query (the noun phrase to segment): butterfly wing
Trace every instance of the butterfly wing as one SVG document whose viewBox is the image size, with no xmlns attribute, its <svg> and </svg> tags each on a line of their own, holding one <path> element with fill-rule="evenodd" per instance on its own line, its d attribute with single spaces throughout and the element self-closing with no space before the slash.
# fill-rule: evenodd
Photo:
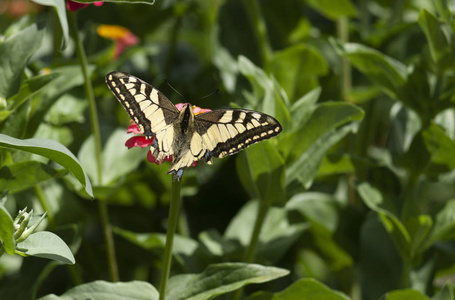
<svg viewBox="0 0 455 300">
<path fill-rule="evenodd" d="M 234 154 L 253 144 L 277 135 L 282 131 L 282 127 L 276 119 L 269 115 L 255 111 L 243 109 L 223 109 L 196 115 L 195 120 L 196 133 L 201 137 L 195 138 L 203 145 L 199 147 L 205 150 L 202 155 L 209 163 L 212 157 L 221 158 L 225 156 Z M 198 153 L 199 143 L 190 146 L 194 153 Z"/>
<path fill-rule="evenodd" d="M 131 118 L 138 126 L 140 131 L 145 135 L 150 137 L 165 129 L 176 121 L 180 113 L 170 100 L 156 88 L 138 78 L 126 73 L 115 71 L 106 75 L 106 83 L 111 91 L 129 114 Z"/>
</svg>

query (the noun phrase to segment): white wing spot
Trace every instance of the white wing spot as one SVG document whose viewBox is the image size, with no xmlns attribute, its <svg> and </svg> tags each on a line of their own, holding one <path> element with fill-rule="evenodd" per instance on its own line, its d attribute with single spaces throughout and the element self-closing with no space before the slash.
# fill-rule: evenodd
<svg viewBox="0 0 455 300">
<path fill-rule="evenodd" d="M 130 89 L 134 87 L 136 85 L 132 83 L 128 83 L 124 85 L 126 86 L 125 87 L 128 89 Z"/>
<path fill-rule="evenodd" d="M 247 130 L 253 129 L 255 127 L 250 123 L 248 123 L 246 127 Z"/>
<path fill-rule="evenodd" d="M 279 126 L 278 128 L 277 126 L 275 129 L 275 132 L 279 132 L 280 130 Z"/>
<path fill-rule="evenodd" d="M 264 131 L 262 134 L 261 132 L 261 137 L 263 137 L 267 135 L 266 131 L 265 133 Z"/>
<path fill-rule="evenodd" d="M 137 82 L 137 79 L 134 77 L 129 77 L 129 81 L 132 82 Z"/>
<path fill-rule="evenodd" d="M 235 124 L 235 126 L 239 133 L 243 133 L 246 129 L 245 126 L 244 126 L 241 124 Z"/>
<path fill-rule="evenodd" d="M 261 114 L 257 113 L 253 113 L 251 114 L 253 118 L 258 119 L 261 117 Z"/>
<path fill-rule="evenodd" d="M 141 94 L 138 94 L 134 96 L 135 100 L 138 102 L 140 102 L 146 99 L 145 95 Z"/>
<path fill-rule="evenodd" d="M 233 111 L 228 110 L 228 112 L 227 110 L 219 120 L 218 122 L 221 123 L 228 123 L 232 121 L 233 113 Z"/>
<path fill-rule="evenodd" d="M 240 112 L 239 117 L 236 121 L 243 122 L 246 116 L 246 113 L 244 112 Z"/>
<path fill-rule="evenodd" d="M 266 133 L 271 134 L 275 131 L 271 130 L 270 130 Z"/>
<path fill-rule="evenodd" d="M 260 124 L 256 119 L 252 119 L 251 122 L 254 126 L 255 127 L 259 127 L 260 125 Z"/>
</svg>

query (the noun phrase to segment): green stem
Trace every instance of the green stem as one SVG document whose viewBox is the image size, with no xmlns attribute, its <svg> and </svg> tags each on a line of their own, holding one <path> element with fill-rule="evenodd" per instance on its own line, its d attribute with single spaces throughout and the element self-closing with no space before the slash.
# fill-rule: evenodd
<svg viewBox="0 0 455 300">
<path fill-rule="evenodd" d="M 95 154 L 97 166 L 97 184 L 101 186 L 103 182 L 102 173 L 101 144 L 101 139 L 96 104 L 92 84 L 89 75 L 88 66 L 88 62 L 84 48 L 81 40 L 79 37 L 76 16 L 75 12 L 68 14 L 70 29 L 76 45 L 76 52 L 79 59 L 84 79 L 84 87 L 89 104 L 89 110 L 91 125 L 95 143 Z M 107 205 L 106 201 L 99 200 L 98 205 L 100 213 L 102 225 L 104 230 L 106 244 L 108 256 L 108 262 L 111 280 L 115 282 L 119 280 L 117 264 L 115 257 L 115 253 L 111 225 L 110 227 Z"/>
<path fill-rule="evenodd" d="M 341 86 L 340 91 L 342 99 L 347 102 L 351 102 L 348 97 L 352 87 L 351 65 L 348 59 L 342 56 L 341 61 L 341 69 L 342 67 L 341 76 Z M 338 39 L 344 43 L 350 42 L 349 40 L 348 17 L 339 17 L 337 20 L 337 31 Z"/>
<path fill-rule="evenodd" d="M 245 0 L 244 2 L 251 19 L 253 27 L 254 32 L 261 52 L 263 66 L 267 67 L 271 59 L 272 55 L 272 51 L 268 39 L 266 26 L 260 10 L 260 7 L 257 0 Z"/>
<path fill-rule="evenodd" d="M 251 238 L 250 243 L 245 254 L 244 262 L 248 263 L 252 263 L 254 259 L 256 252 L 257 245 L 259 241 L 260 234 L 268 211 L 269 205 L 264 201 L 259 201 L 259 206 L 257 215 L 253 231 Z M 232 295 L 232 300 L 236 300 L 240 299 L 243 289 L 239 289 Z"/>
<path fill-rule="evenodd" d="M 49 206 L 42 190 L 41 186 L 38 184 L 39 185 L 35 185 L 34 189 L 38 199 L 44 211 L 48 213 L 47 214 L 48 225 L 50 229 L 54 229 L 55 227 L 55 220 L 53 214 L 54 213 L 50 211 Z"/>
<path fill-rule="evenodd" d="M 160 285 L 160 289 L 159 300 L 165 300 L 167 283 L 169 277 L 172 259 L 172 251 L 175 231 L 178 225 L 180 202 L 181 202 L 180 195 L 181 186 L 181 182 L 176 180 L 172 180 L 171 192 L 170 207 L 168 225 L 167 231 L 165 248 L 162 269 L 162 273 Z"/>
<path fill-rule="evenodd" d="M 97 166 L 97 175 L 98 185 L 102 184 L 101 143 L 101 138 L 98 119 L 96 104 L 93 89 L 90 78 L 88 68 L 88 63 L 84 47 L 81 40 L 80 40 L 77 28 L 76 13 L 70 11 L 68 16 L 72 35 L 76 45 L 76 52 L 79 59 L 84 79 L 84 87 L 86 95 L 88 99 L 89 105 L 89 111 L 92 130 L 94 136 L 95 144 L 95 151 Z"/>
</svg>

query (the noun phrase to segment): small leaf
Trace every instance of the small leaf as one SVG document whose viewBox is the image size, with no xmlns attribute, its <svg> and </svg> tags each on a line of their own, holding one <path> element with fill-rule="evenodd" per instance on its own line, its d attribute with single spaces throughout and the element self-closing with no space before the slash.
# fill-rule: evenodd
<svg viewBox="0 0 455 300">
<path fill-rule="evenodd" d="M 51 140 L 35 139 L 28 139 L 22 140 L 13 138 L 4 134 L 0 134 L 0 147 L 3 147 L 11 149 L 15 149 L 29 152 L 44 156 L 54 161 L 64 167 L 73 174 L 84 187 L 88 195 L 93 196 L 92 186 L 88 177 L 77 158 L 65 147 L 59 143 Z"/>
<path fill-rule="evenodd" d="M 120 282 L 113 283 L 102 281 L 96 281 L 79 285 L 67 291 L 60 296 L 58 296 L 51 294 L 38 299 L 39 300 L 75 300 L 86 299 L 109 300 L 122 300 L 126 299 L 143 300 L 157 300 L 159 297 L 158 291 L 149 283 L 140 281 Z"/>
<path fill-rule="evenodd" d="M 433 300 L 454 300 L 455 298 L 453 285 L 449 283 L 446 283 L 443 288 L 439 290 L 440 291 L 431 298 Z"/>
<path fill-rule="evenodd" d="M 431 154 L 431 161 L 436 164 L 445 165 L 451 169 L 455 169 L 455 156 L 453 155 L 455 152 L 455 143 L 441 128 L 434 124 L 431 124 L 428 128 L 424 130 L 422 135 L 425 143 L 428 150 Z"/>
<path fill-rule="evenodd" d="M 191 274 L 177 275 L 170 278 L 166 294 L 167 299 L 180 300 L 196 300 L 211 299 L 219 295 L 234 291 L 246 285 L 253 283 L 261 283 L 270 281 L 289 274 L 288 270 L 272 267 L 266 267 L 254 264 L 236 263 L 223 263 L 221 264 L 213 264 L 208 266 L 205 271 L 199 274 Z"/>
<path fill-rule="evenodd" d="M 445 205 L 441 211 L 436 215 L 436 219 L 429 239 L 426 245 L 427 248 L 431 246 L 434 242 L 448 240 L 455 238 L 455 199 L 450 199 L 452 200 L 447 201 Z"/>
<path fill-rule="evenodd" d="M 17 244 L 17 250 L 20 250 L 20 252 L 28 256 L 33 256 L 45 258 L 50 259 L 64 263 L 69 264 L 74 264 L 75 262 L 74 256 L 69 248 L 61 238 L 53 233 L 45 231 L 42 231 L 31 234 L 26 240 Z"/>
<path fill-rule="evenodd" d="M 0 206 L 0 239 L 3 247 L 8 254 L 13 255 L 14 255 L 15 245 L 13 236 L 14 230 L 13 220 L 12 218 L 6 209 L 1 203 Z"/>
</svg>

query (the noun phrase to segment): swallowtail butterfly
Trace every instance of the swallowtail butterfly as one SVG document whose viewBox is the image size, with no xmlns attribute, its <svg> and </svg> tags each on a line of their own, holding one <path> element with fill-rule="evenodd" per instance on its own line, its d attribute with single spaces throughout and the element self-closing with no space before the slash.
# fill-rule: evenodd
<svg viewBox="0 0 455 300">
<path fill-rule="evenodd" d="M 236 153 L 253 144 L 277 135 L 282 131 L 281 125 L 275 118 L 260 112 L 243 109 L 222 109 L 195 115 L 190 104 L 184 105 L 180 112 L 167 97 L 157 89 L 140 79 L 126 73 L 115 71 L 106 75 L 106 82 L 109 88 L 126 110 L 143 134 L 150 139 L 154 138 L 151 147 L 151 152 L 156 159 L 161 162 L 165 157 L 173 155 L 173 162 L 167 174 L 173 173 L 175 179 L 180 180 L 185 169 L 192 165 L 194 161 L 205 159 L 207 164 L 212 164 L 212 157 L 220 158 Z"/>
</svg>

